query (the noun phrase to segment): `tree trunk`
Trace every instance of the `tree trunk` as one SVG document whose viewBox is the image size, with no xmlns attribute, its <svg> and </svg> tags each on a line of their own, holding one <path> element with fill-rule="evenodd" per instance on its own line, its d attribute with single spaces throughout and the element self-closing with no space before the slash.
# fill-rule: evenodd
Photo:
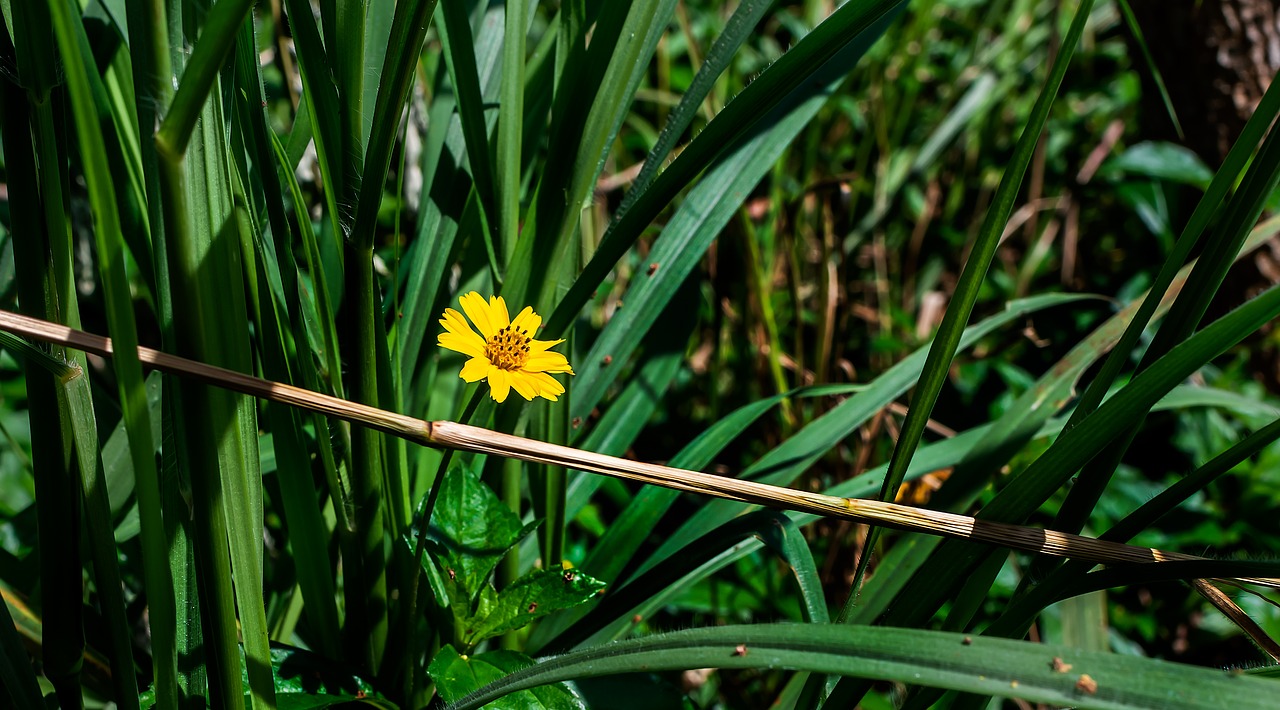
<svg viewBox="0 0 1280 710">
<path fill-rule="evenodd" d="M 1180 141 L 1150 71 L 1135 41 L 1131 38 L 1133 60 L 1143 78 L 1143 117 L 1149 135 L 1182 143 L 1199 154 L 1211 166 L 1219 165 L 1280 67 L 1280 13 L 1274 0 L 1129 0 L 1139 26 L 1169 93 L 1171 102 L 1186 138 Z"/>
</svg>

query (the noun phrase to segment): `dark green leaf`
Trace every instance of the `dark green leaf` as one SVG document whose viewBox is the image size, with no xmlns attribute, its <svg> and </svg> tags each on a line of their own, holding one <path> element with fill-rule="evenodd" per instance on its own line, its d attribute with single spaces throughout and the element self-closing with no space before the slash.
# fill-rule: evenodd
<svg viewBox="0 0 1280 710">
<path fill-rule="evenodd" d="M 533 570 L 499 592 L 489 608 L 484 608 L 482 593 L 482 611 L 464 627 L 462 637 L 473 645 L 486 638 L 498 635 L 510 630 L 521 628 L 550 613 L 582 604 L 604 589 L 605 584 L 575 569 Z"/>
<path fill-rule="evenodd" d="M 1173 182 L 1182 183 L 1203 188 L 1212 180 L 1213 174 L 1198 156 L 1188 148 L 1173 143 L 1144 141 L 1129 148 L 1118 156 L 1107 161 L 1101 169 L 1101 174 L 1108 176 L 1135 175 Z"/>
<path fill-rule="evenodd" d="M 787 668 L 914 683 L 1058 705 L 1116 708 L 1273 708 L 1276 684 L 1265 680 L 1147 658 L 1083 651 L 1066 647 L 903 628 L 806 624 L 733 626 L 696 629 L 612 643 L 543 660 L 506 676 L 450 705 L 451 710 L 477 708 L 516 691 L 566 679 L 633 672 L 701 668 Z M 1056 656 L 1072 667 L 1066 672 L 1051 662 Z M 1092 680 L 1088 691 L 1078 686 L 1086 675 Z"/>
<path fill-rule="evenodd" d="M 468 466 L 461 465 L 451 468 L 447 474 L 431 517 L 438 529 L 438 544 L 446 574 L 465 592 L 466 599 L 474 601 L 486 584 L 489 575 L 505 553 L 536 526 L 536 522 L 524 526 L 519 519 L 480 478 L 478 472 Z"/>
<path fill-rule="evenodd" d="M 471 657 L 459 654 L 452 646 L 444 646 L 428 667 L 428 673 L 435 682 L 439 693 L 447 702 L 453 702 L 485 685 L 496 681 L 532 664 L 533 660 L 522 654 L 512 651 L 495 651 Z M 580 699 L 564 683 L 521 691 L 496 700 L 489 707 L 501 710 L 515 710 L 544 708 L 574 710 L 585 707 Z"/>
</svg>

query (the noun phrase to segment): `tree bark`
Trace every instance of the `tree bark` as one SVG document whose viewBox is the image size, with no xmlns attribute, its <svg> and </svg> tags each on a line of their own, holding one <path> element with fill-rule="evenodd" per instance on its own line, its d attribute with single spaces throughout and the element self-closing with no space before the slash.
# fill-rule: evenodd
<svg viewBox="0 0 1280 710">
<path fill-rule="evenodd" d="M 1164 79 L 1175 113 L 1183 128 L 1185 140 L 1179 140 L 1149 68 L 1131 34 L 1132 57 L 1143 80 L 1143 118 L 1147 132 L 1157 137 L 1182 143 L 1200 155 L 1211 166 L 1219 165 L 1280 67 L 1280 11 L 1275 0 L 1129 0 L 1156 67 Z"/>
</svg>

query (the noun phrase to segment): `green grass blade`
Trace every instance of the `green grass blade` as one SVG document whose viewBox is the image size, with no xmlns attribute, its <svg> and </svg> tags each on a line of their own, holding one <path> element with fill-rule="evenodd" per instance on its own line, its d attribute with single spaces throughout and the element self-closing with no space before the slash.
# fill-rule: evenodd
<svg viewBox="0 0 1280 710">
<path fill-rule="evenodd" d="M 505 270 L 514 252 L 519 233 L 521 207 L 522 141 L 526 35 L 528 28 L 527 3 L 516 0 L 505 4 L 504 25 L 504 38 L 502 49 L 502 79 L 499 102 L 496 154 L 498 221 L 493 227 L 500 245 L 501 265 Z M 462 95 L 459 102 L 464 101 L 469 97 Z M 512 302 L 522 302 L 528 299 L 516 299 Z"/>
<path fill-rule="evenodd" d="M 866 389 L 837 406 L 762 457 L 742 472 L 740 477 L 778 485 L 787 485 L 870 418 L 907 390 L 917 379 L 926 357 L 925 349 L 921 349 L 901 361 L 868 385 Z M 646 562 L 637 574 L 678 552 L 684 541 L 696 537 L 702 532 L 719 526 L 745 509 L 743 504 L 726 501 L 708 501 L 683 524 Z M 1009 304 L 1008 309 L 966 329 L 960 344 L 962 350 L 1001 326 L 1039 309 L 1075 301 L 1084 297 L 1052 295 L 1031 298 Z"/>
<path fill-rule="evenodd" d="M 265 102 L 254 48 L 252 24 L 244 24 L 235 48 L 239 95 L 246 98 L 237 102 L 237 119 L 249 129 L 245 132 L 266 194 L 266 207 L 277 252 L 286 262 L 275 270 L 268 264 L 264 246 L 256 234 L 254 240 L 259 299 L 254 305 L 256 330 L 263 357 L 263 374 L 274 380 L 295 385 L 292 362 L 299 362 L 300 368 L 311 368 L 309 345 L 304 332 L 305 323 L 300 314 L 298 281 L 289 240 L 290 230 L 280 198 L 281 190 L 269 133 L 262 106 Z M 341 647 L 334 581 L 327 550 L 327 534 L 312 483 L 310 454 L 304 442 L 303 415 L 295 410 L 270 405 L 267 412 L 275 442 L 283 505 L 309 625 L 319 638 L 318 648 L 332 658 L 339 658 Z M 283 319 L 275 290 L 268 287 L 268 273 L 277 273 L 290 315 Z M 287 322 L 293 323 L 293 346 L 303 348 L 304 358 L 290 351 Z"/>
<path fill-rule="evenodd" d="M 285 0 L 291 30 L 297 55 L 298 67 L 303 85 L 303 98 L 316 149 L 317 161 L 326 184 L 324 195 L 329 220 L 335 227 L 335 233 L 340 233 L 336 221 L 341 213 L 337 204 L 345 194 L 348 177 L 342 167 L 344 148 L 343 122 L 340 117 L 344 110 L 339 102 L 339 94 L 326 47 L 332 52 L 337 52 L 333 44 L 323 42 L 310 3 L 303 0 Z M 292 173 L 296 162 L 286 162 L 285 172 Z"/>
<path fill-rule="evenodd" d="M 36 675 L 32 667 L 22 639 L 17 630 L 6 600 L 0 598 L 0 677 L 6 695 L 15 707 L 30 708 L 41 708 L 45 705 Z"/>
<path fill-rule="evenodd" d="M 677 285 L 684 281 L 731 218 L 737 214 L 743 198 L 771 170 L 793 140 L 806 127 L 897 13 L 892 13 L 854 40 L 808 81 L 785 97 L 761 123 L 768 127 L 749 137 L 737 150 L 718 158 L 663 230 L 648 257 L 654 266 L 651 274 L 633 280 L 624 299 L 628 307 L 615 315 L 596 341 L 576 371 L 573 416 L 584 416 L 596 407 L 622 367 L 604 365 L 606 354 L 612 362 L 622 362 L 631 355 L 668 303 Z"/>
<path fill-rule="evenodd" d="M 44 674 L 54 686 L 59 703 L 65 707 L 83 708 L 81 674 L 85 645 L 81 594 L 82 556 L 80 541 L 81 496 L 76 484 L 71 415 L 58 376 L 28 358 L 23 361 L 28 403 L 38 539 L 41 550 L 60 550 L 60 554 L 44 554 L 39 557 L 40 602 L 44 631 L 40 654 Z M 32 111 L 25 92 L 12 82 L 0 87 L 0 111 L 3 115 L 5 167 L 13 187 L 10 209 L 14 233 L 13 250 L 19 303 L 23 312 L 37 318 L 61 320 L 64 304 L 60 304 L 49 242 L 45 231 L 42 186 L 33 145 Z M 38 6 L 19 13 L 19 21 L 34 11 L 45 11 L 39 28 L 46 34 L 50 32 L 46 7 Z M 53 170 L 57 181 L 56 166 L 42 166 L 46 172 Z M 28 51 L 25 60 L 39 60 Z"/>
<path fill-rule="evenodd" d="M 338 350 L 336 322 L 331 303 L 330 289 L 321 260 L 321 255 L 303 193 L 292 170 L 288 169 L 287 157 L 275 134 L 269 134 L 274 154 L 292 204 L 296 228 L 303 250 L 307 272 L 310 277 L 311 290 L 307 291 L 302 279 L 297 279 L 297 288 L 286 292 L 286 298 L 298 301 L 298 312 L 290 311 L 290 319 L 301 328 L 306 322 L 301 315 L 305 307 L 302 301 L 310 301 L 318 315 L 321 344 L 317 357 L 322 366 L 318 377 L 335 396 L 343 396 L 340 358 Z M 281 271 L 281 279 L 296 278 L 297 266 L 289 267 L 292 260 L 292 250 L 279 248 L 288 244 L 282 243 L 277 246 L 277 253 L 284 262 Z M 297 340 L 300 346 L 312 342 L 304 330 L 304 337 Z"/>
<path fill-rule="evenodd" d="M 253 4 L 252 0 L 230 0 L 213 5 L 205 18 L 199 37 L 183 70 L 181 81 L 156 134 L 156 139 L 166 150 L 176 154 L 184 153 L 209 96 L 234 42 L 241 25 L 250 15 Z"/>
<path fill-rule="evenodd" d="M 1077 8 L 1075 17 L 1051 68 L 1045 85 L 1037 99 L 994 196 L 929 351 L 891 459 L 889 471 L 879 497 L 883 500 L 892 500 L 899 488 L 910 459 L 919 443 L 947 376 L 1003 232 L 1017 201 L 1020 187 L 1071 59 L 1078 44 L 1093 4 L 1092 0 L 1083 0 Z M 855 589 L 870 557 L 864 554 L 859 563 L 859 570 L 855 577 Z M 873 550 L 876 532 L 873 527 L 865 547 Z"/>
<path fill-rule="evenodd" d="M 1163 77 L 1152 56 L 1147 42 L 1129 4 L 1128 0 L 1118 0 L 1117 4 L 1124 18 L 1125 23 L 1141 52 L 1145 63 L 1156 85 L 1165 108 L 1179 138 L 1185 140 L 1185 136 L 1180 122 L 1176 114 Z"/>
<path fill-rule="evenodd" d="M 118 696 L 116 705 L 126 709 L 138 707 L 138 691 L 133 662 L 131 628 L 125 615 L 126 605 L 114 536 L 112 532 L 110 508 L 104 474 L 98 454 L 98 439 L 89 384 L 81 368 L 75 377 L 64 382 L 64 394 L 72 421 L 72 428 L 84 497 L 89 543 L 102 611 L 108 625 L 112 679 Z"/>
<path fill-rule="evenodd" d="M 217 627 L 211 641 L 219 656 L 217 693 L 225 694 L 221 702 L 240 703 L 240 661 L 239 638 L 242 634 L 254 706 L 274 707 L 275 700 L 270 671 L 269 635 L 262 595 L 262 495 L 257 444 L 257 417 L 253 399 L 222 391 L 183 383 L 184 427 L 179 442 L 185 442 L 196 488 L 209 496 L 199 534 L 208 537 L 198 547 L 197 560 L 205 585 L 211 584 L 208 575 L 234 574 L 234 589 L 220 585 L 212 596 Z M 161 150 L 161 163 L 174 170 L 166 207 L 175 211 L 169 224 L 171 273 L 175 276 L 174 304 L 180 347 L 195 358 L 243 372 L 253 371 L 248 339 L 249 328 L 242 264 L 252 263 L 251 255 L 243 253 L 242 241 L 252 241 L 237 221 L 220 91 L 214 91 L 204 109 L 184 161 Z M 237 608 L 241 629 L 235 629 Z"/>
<path fill-rule="evenodd" d="M 306 602 L 304 610 L 311 628 L 320 640 L 314 646 L 333 659 L 341 656 L 341 648 L 335 586 L 326 543 L 329 537 L 324 525 L 311 476 L 311 456 L 304 442 L 302 416 L 298 411 L 271 404 L 267 412 L 275 442 L 283 508 L 302 593 Z M 263 373 L 279 382 L 291 379 L 286 358 L 282 327 L 276 305 L 269 301 L 262 306 L 262 317 L 256 320 L 263 343 Z M 265 270 L 265 263 L 259 260 L 259 270 Z"/>
<path fill-rule="evenodd" d="M 107 306 L 107 319 L 117 355 L 113 360 L 134 464 L 142 525 L 144 575 L 152 622 L 158 631 L 153 636 L 153 657 L 158 703 L 163 707 L 174 707 L 177 698 L 176 651 L 170 630 L 175 628 L 174 592 L 168 568 L 157 473 L 154 460 L 146 392 L 137 353 L 138 337 L 125 273 L 120 222 L 111 174 L 104 150 L 98 110 L 93 100 L 85 59 L 81 57 L 73 26 L 76 21 L 71 5 L 60 0 L 49 0 L 51 16 L 71 98 L 72 112 L 91 201 L 102 286 Z"/>
<path fill-rule="evenodd" d="M 373 125 L 369 133 L 368 147 L 361 165 L 362 179 L 351 237 L 361 248 L 372 247 L 377 216 L 404 105 L 407 99 L 430 20 L 436 6 L 436 0 L 410 0 L 396 4 L 388 42 L 380 73 L 381 78 L 372 112 Z"/>
<path fill-rule="evenodd" d="M 732 626 L 690 630 L 624 641 L 550 658 L 506 676 L 449 707 L 453 710 L 475 709 L 514 691 L 562 680 L 620 673 L 709 667 L 732 668 L 787 668 L 920 684 L 1052 704 L 1116 708 L 1164 707 L 1171 703 L 1184 708 L 1220 708 L 1225 703 L 1233 707 L 1269 708 L 1275 699 L 1273 682 L 1157 660 L 1000 639 L 966 638 L 959 634 L 898 628 L 806 624 L 786 625 Z M 1098 682 L 1095 693 L 1086 693 L 1075 686 L 1083 674 Z M 1046 659 L 1057 656 L 1073 666 L 1069 673 L 1057 672 Z"/>
<path fill-rule="evenodd" d="M 822 584 L 808 542 L 794 521 L 784 513 L 768 511 L 769 524 L 760 531 L 761 541 L 791 566 L 799 587 L 806 614 L 805 620 L 810 623 L 824 624 L 830 621 Z"/>
<path fill-rule="evenodd" d="M 344 560 L 344 587 L 347 617 L 344 632 L 348 638 L 347 646 L 348 658 L 373 673 L 378 673 L 387 632 L 386 561 L 384 550 L 382 436 L 364 427 L 352 427 L 350 435 L 352 502 L 354 507 L 353 532 L 357 547 L 355 559 Z M 362 404 L 378 406 L 376 327 L 374 320 L 378 315 L 376 283 L 373 272 L 373 249 L 360 248 L 348 242 L 344 274 L 345 323 L 344 352 L 352 367 L 349 385 L 352 399 Z"/>
<path fill-rule="evenodd" d="M 111 511 L 101 459 L 98 453 L 98 436 L 89 384 L 85 376 L 86 368 L 77 351 L 66 351 L 74 359 L 69 363 L 8 333 L 0 333 L 0 345 L 33 367 L 37 367 L 57 384 L 58 391 L 54 399 L 65 417 L 73 441 L 67 447 L 74 446 L 75 459 L 86 504 L 84 510 L 88 528 L 88 539 L 102 612 L 108 626 L 109 655 L 118 705 L 128 708 L 138 708 L 138 691 L 134 670 L 131 629 L 125 614 L 126 606 L 111 522 Z M 10 151 L 8 164 L 11 169 L 19 164 L 17 151 Z M 63 700 L 64 705 L 80 706 L 81 701 L 78 697 Z M 46 611 L 43 629 L 54 628 Z M 83 641 L 82 631 L 76 630 L 69 633 Z M 76 659 L 77 667 L 84 650 L 82 645 Z M 70 522 L 71 530 L 79 526 L 74 522 Z M 77 565 L 74 570 L 78 579 L 80 570 Z M 79 621 L 77 613 L 71 620 Z"/>
<path fill-rule="evenodd" d="M 490 242 L 489 251 L 494 253 L 491 233 L 500 223 L 493 164 L 489 148 L 489 128 L 485 116 L 479 72 L 476 61 L 476 51 L 470 23 L 462 3 L 445 2 L 442 9 L 444 30 L 440 34 L 455 91 L 458 95 L 458 111 L 471 174 L 489 226 L 486 235 Z M 499 274 L 496 263 L 493 270 Z"/>
<path fill-rule="evenodd" d="M 1280 111 L 1280 88 L 1269 88 L 1189 219 L 1172 252 L 1152 286 L 1152 294 L 1133 324 L 1082 397 L 1073 418 L 1078 420 L 1096 409 L 1127 361 L 1155 307 L 1154 302 L 1167 286 L 1174 272 L 1186 259 L 1199 242 L 1202 234 L 1247 163 L 1248 171 L 1241 187 L 1227 203 L 1219 228 L 1226 237 L 1214 240 L 1207 246 L 1188 282 L 1189 290 L 1184 298 L 1180 297 L 1144 354 L 1139 370 L 1195 330 L 1233 260 L 1237 258 L 1250 229 L 1257 220 L 1263 203 L 1280 178 L 1280 156 L 1274 131 L 1262 147 L 1273 146 L 1267 158 L 1262 155 L 1248 164 L 1254 148 Z M 1128 448 L 1128 442 L 1116 443 L 1082 472 L 1054 520 L 1055 529 L 1078 531 L 1110 480 L 1113 462 Z M 1048 561 L 1042 561 L 1036 569 L 1043 574 Z"/>
<path fill-rule="evenodd" d="M 634 203 L 631 209 L 612 224 L 573 287 L 561 300 L 544 326 L 547 337 L 556 337 L 565 330 L 593 292 L 657 214 L 663 209 L 699 174 L 726 150 L 738 148 L 747 136 L 753 135 L 757 122 L 791 94 L 792 90 L 821 69 L 860 35 L 902 4 L 899 0 L 867 0 L 846 3 L 760 75 L 708 125 Z"/>
<path fill-rule="evenodd" d="M 358 0 L 354 2 L 330 2 L 321 7 L 321 16 L 325 24 L 325 45 L 329 50 L 339 103 L 331 107 L 319 106 L 321 110 L 337 110 L 342 137 L 340 163 L 347 177 L 343 192 L 338 194 L 339 202 L 345 205 L 353 205 L 355 200 L 354 190 L 359 189 L 365 155 L 365 144 L 363 140 L 364 112 L 372 108 L 365 103 L 366 57 L 366 22 L 371 0 Z M 363 240 L 362 236 L 344 233 L 345 237 Z"/>
<path fill-rule="evenodd" d="M 621 215 L 628 210 L 638 195 L 646 190 L 656 176 L 680 138 L 696 116 L 706 98 L 741 46 L 749 38 L 764 15 L 773 4 L 770 0 L 743 0 L 736 8 L 704 59 L 688 88 L 681 97 L 680 103 L 672 110 L 656 142 L 647 155 L 643 166 L 633 182 L 617 211 Z"/>
</svg>

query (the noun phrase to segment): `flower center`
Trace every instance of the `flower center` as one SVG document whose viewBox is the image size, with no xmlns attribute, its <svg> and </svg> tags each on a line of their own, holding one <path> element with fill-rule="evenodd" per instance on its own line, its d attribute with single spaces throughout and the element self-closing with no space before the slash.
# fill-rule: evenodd
<svg viewBox="0 0 1280 710">
<path fill-rule="evenodd" d="M 497 368 L 510 371 L 521 369 L 528 359 L 530 339 L 527 332 L 508 326 L 495 333 L 486 343 L 485 354 L 488 360 Z"/>
</svg>

